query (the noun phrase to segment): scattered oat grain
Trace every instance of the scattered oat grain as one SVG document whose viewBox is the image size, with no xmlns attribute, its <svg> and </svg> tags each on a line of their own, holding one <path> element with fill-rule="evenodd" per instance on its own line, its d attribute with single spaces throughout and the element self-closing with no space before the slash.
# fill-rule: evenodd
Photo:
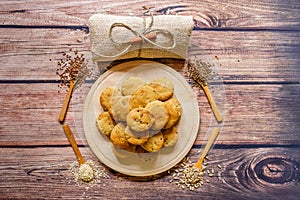
<svg viewBox="0 0 300 200">
<path fill-rule="evenodd" d="M 188 158 L 190 157 L 185 157 L 183 160 L 172 169 L 170 170 L 171 176 L 169 182 L 173 184 L 173 183 L 181 189 L 183 190 L 187 189 L 191 191 L 194 191 L 204 185 L 204 183 L 210 183 L 213 177 L 215 177 L 215 172 L 214 168 L 208 167 L 209 164 L 207 162 L 203 162 L 206 164 L 202 166 L 202 171 L 201 171 L 197 168 L 195 168 L 193 162 Z M 217 168 L 221 167 L 219 164 Z"/>
</svg>

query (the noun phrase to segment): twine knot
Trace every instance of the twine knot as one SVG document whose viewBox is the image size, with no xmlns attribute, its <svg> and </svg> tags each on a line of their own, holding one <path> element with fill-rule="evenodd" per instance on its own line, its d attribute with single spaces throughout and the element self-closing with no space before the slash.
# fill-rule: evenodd
<svg viewBox="0 0 300 200">
<path fill-rule="evenodd" d="M 140 48 L 139 49 L 139 55 L 142 48 L 142 44 L 147 43 L 152 44 L 152 45 L 162 49 L 167 50 L 173 49 L 176 45 L 176 43 L 173 35 L 170 31 L 163 29 L 152 29 L 153 23 L 154 23 L 153 16 L 152 14 L 151 16 L 151 20 L 149 26 L 145 28 L 143 32 L 139 32 L 133 29 L 129 26 L 123 23 L 113 23 L 110 28 L 109 31 L 109 37 L 112 43 L 116 44 L 117 45 L 128 45 L 121 52 L 116 55 L 103 55 L 98 53 L 92 52 L 99 56 L 110 58 L 116 57 L 120 56 L 124 54 L 135 44 L 141 44 Z M 114 40 L 113 33 L 113 29 L 118 27 L 125 28 L 135 35 L 135 37 L 133 38 L 129 38 L 128 40 L 124 41 L 118 41 Z M 170 39 L 171 43 L 170 45 L 165 45 L 159 44 L 156 40 L 158 34 L 164 35 L 166 37 Z"/>
</svg>

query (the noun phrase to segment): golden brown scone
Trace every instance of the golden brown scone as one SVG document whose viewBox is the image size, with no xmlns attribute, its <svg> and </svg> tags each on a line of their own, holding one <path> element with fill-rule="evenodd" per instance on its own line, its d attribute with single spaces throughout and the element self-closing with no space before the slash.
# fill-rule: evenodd
<svg viewBox="0 0 300 200">
<path fill-rule="evenodd" d="M 110 109 L 111 107 L 111 103 L 112 105 L 111 101 L 112 95 L 113 97 L 116 91 L 116 87 L 112 86 L 108 86 L 110 87 L 106 87 L 102 92 L 100 96 L 100 103 L 104 111 L 106 111 Z"/>
<path fill-rule="evenodd" d="M 127 116 L 129 112 L 129 104 L 130 96 L 113 96 L 111 100 L 112 104 L 111 107 L 112 108 L 108 111 L 112 113 L 111 114 L 114 120 L 118 122 L 121 121 L 126 121 Z"/>
<path fill-rule="evenodd" d="M 172 82 L 168 79 L 165 77 L 162 77 L 155 79 L 150 82 L 154 83 L 158 83 L 169 89 L 170 91 L 174 92 L 174 86 Z"/>
<path fill-rule="evenodd" d="M 153 130 L 160 130 L 165 126 L 169 119 L 168 109 L 167 111 L 166 107 L 165 109 L 164 102 L 157 100 L 155 101 L 149 102 L 145 108 L 149 110 L 152 114 L 155 120 L 154 123 L 151 128 Z"/>
<path fill-rule="evenodd" d="M 121 86 L 121 91 L 123 95 L 130 95 L 137 89 L 142 86 L 146 84 L 146 82 L 140 78 L 138 77 L 130 77 L 125 80 L 124 81 Z"/>
<path fill-rule="evenodd" d="M 169 115 L 169 119 L 165 126 L 164 125 L 164 129 L 166 129 L 170 128 L 176 124 L 180 118 L 182 114 L 182 107 L 180 103 L 177 99 L 173 98 L 170 99 L 164 102 L 166 104 L 164 104 L 166 108 L 168 111 Z"/>
<path fill-rule="evenodd" d="M 125 132 L 125 125 L 122 123 L 118 123 L 113 129 L 110 135 L 110 139 L 113 144 L 120 148 L 125 149 L 130 148 L 128 147 L 133 146 L 127 141 L 128 139 L 128 137 L 126 133 Z"/>
<path fill-rule="evenodd" d="M 153 124 L 155 119 L 153 117 L 149 110 L 148 110 L 144 108 L 135 108 L 128 113 L 127 118 L 127 124 L 131 130 L 135 131 L 136 132 L 143 132 L 149 130 Z"/>
<path fill-rule="evenodd" d="M 149 138 L 145 143 L 141 145 L 142 148 L 149 152 L 155 152 L 159 150 L 163 147 L 164 143 L 164 138 L 162 132 L 159 132 L 159 133 L 151 137 L 149 137 Z"/>
<path fill-rule="evenodd" d="M 108 136 L 109 136 L 115 125 L 115 123 L 110 114 L 106 111 L 107 112 L 100 113 L 97 118 L 96 120 L 96 124 L 100 132 Z"/>
<path fill-rule="evenodd" d="M 168 99 L 173 96 L 173 91 L 168 89 L 168 88 L 159 83 L 154 82 L 150 82 L 148 85 L 154 89 L 156 93 L 157 97 L 158 100 L 162 100 L 163 101 Z"/>
<path fill-rule="evenodd" d="M 162 131 L 164 139 L 164 146 L 168 147 L 169 146 L 173 146 L 177 143 L 178 139 L 178 135 L 177 128 L 174 126 L 169 129 L 167 129 Z"/>
<path fill-rule="evenodd" d="M 154 89 L 148 85 L 145 85 L 135 90 L 131 96 L 129 103 L 129 110 L 131 110 L 135 108 L 144 108 L 146 105 L 152 101 L 157 100 L 157 95 Z"/>
<path fill-rule="evenodd" d="M 134 145 L 139 145 L 143 144 L 148 140 L 149 134 L 146 132 L 142 133 L 138 133 L 133 131 L 127 126 L 125 129 L 125 133 L 127 134 L 129 138 L 128 137 L 128 142 Z"/>
<path fill-rule="evenodd" d="M 161 130 L 153 130 L 152 128 L 147 132 L 149 133 L 149 137 L 151 137 L 159 133 Z"/>
</svg>

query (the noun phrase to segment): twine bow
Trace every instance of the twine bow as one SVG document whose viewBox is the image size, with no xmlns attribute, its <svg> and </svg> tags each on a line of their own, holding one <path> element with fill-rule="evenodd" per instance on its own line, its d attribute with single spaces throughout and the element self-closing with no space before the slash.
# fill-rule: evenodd
<svg viewBox="0 0 300 200">
<path fill-rule="evenodd" d="M 154 23 L 153 16 L 152 14 L 151 16 L 151 20 L 149 26 L 141 33 L 133 29 L 129 26 L 123 23 L 113 23 L 110 28 L 109 31 L 109 37 L 112 43 L 116 44 L 117 45 L 127 45 L 127 47 L 119 53 L 115 55 L 105 55 L 97 53 L 93 51 L 93 53 L 99 56 L 109 58 L 119 57 L 120 56 L 127 52 L 134 44 L 139 43 L 143 44 L 144 43 L 149 43 L 159 48 L 167 50 L 173 49 L 176 45 L 173 34 L 167 30 L 163 29 L 152 29 L 153 23 Z M 132 32 L 136 37 L 124 42 L 115 41 L 113 38 L 113 29 L 118 27 L 124 28 Z M 167 46 L 161 45 L 153 41 L 153 39 L 156 39 L 157 34 L 161 34 L 166 36 L 166 37 L 170 38 L 171 42 L 171 45 Z M 141 45 L 139 49 L 140 51 L 141 49 Z"/>
</svg>

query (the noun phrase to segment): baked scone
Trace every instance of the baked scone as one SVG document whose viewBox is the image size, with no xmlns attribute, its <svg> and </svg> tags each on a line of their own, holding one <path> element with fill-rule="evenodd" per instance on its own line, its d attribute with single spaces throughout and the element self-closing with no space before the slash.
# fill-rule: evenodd
<svg viewBox="0 0 300 200">
<path fill-rule="evenodd" d="M 127 141 L 128 139 L 128 137 L 126 133 L 125 132 L 125 125 L 122 123 L 118 123 L 113 129 L 110 135 L 110 139 L 113 144 L 120 148 L 125 149 L 130 148 L 128 147 L 133 146 Z"/>
<path fill-rule="evenodd" d="M 155 120 L 154 123 L 151 128 L 153 130 L 160 130 L 165 126 L 169 119 L 169 116 L 168 111 L 164 105 L 164 102 L 157 100 L 156 100 L 146 104 L 148 105 L 144 108 L 148 109 L 153 116 Z"/>
<path fill-rule="evenodd" d="M 151 127 L 149 131 L 148 130 L 149 136 L 150 137 L 151 137 L 159 133 L 161 130 L 153 130 Z"/>
<path fill-rule="evenodd" d="M 174 85 L 170 80 L 164 77 L 155 79 L 147 83 L 139 77 L 128 77 L 119 85 L 120 89 L 116 86 L 106 87 L 99 96 L 100 103 L 104 111 L 97 116 L 96 121 L 96 125 L 100 132 L 108 137 L 114 146 L 113 150 L 118 158 L 129 158 L 130 154 L 129 152 L 133 152 L 143 156 L 145 160 L 153 159 L 142 153 L 151 152 L 156 152 L 165 146 L 172 146 L 176 144 L 178 140 L 178 135 L 176 126 L 183 112 L 180 102 L 173 96 L 174 90 Z M 154 153 L 149 155 L 153 155 L 158 153 Z"/>
<path fill-rule="evenodd" d="M 131 96 L 129 103 L 129 110 L 131 110 L 135 108 L 143 108 L 149 103 L 152 101 L 157 100 L 157 94 L 153 88 L 148 85 L 145 85 L 135 90 Z"/>
<path fill-rule="evenodd" d="M 153 88 L 157 96 L 158 101 L 159 100 L 162 100 L 163 101 L 168 99 L 173 96 L 173 91 L 168 89 L 168 88 L 159 83 L 153 82 L 152 82 L 148 84 L 151 88 Z"/>
<path fill-rule="evenodd" d="M 149 138 L 145 143 L 141 145 L 142 148 L 149 152 L 155 152 L 159 150 L 163 147 L 164 143 L 164 138 L 162 132 L 159 132 L 159 133 L 151 137 L 149 137 Z"/>
<path fill-rule="evenodd" d="M 163 135 L 164 139 L 164 146 L 168 147 L 169 146 L 173 146 L 177 143 L 178 139 L 178 134 L 176 126 L 171 127 L 170 129 L 162 130 Z"/>
<path fill-rule="evenodd" d="M 102 133 L 107 136 L 109 136 L 115 125 L 115 123 L 110 114 L 106 111 L 104 112 L 99 114 L 96 120 L 96 123 L 97 127 L 101 133 Z"/>
<path fill-rule="evenodd" d="M 183 112 L 182 107 L 179 101 L 175 98 L 171 98 L 164 102 L 164 104 L 166 108 L 168 111 L 169 115 L 169 119 L 165 126 L 164 125 L 164 129 L 166 129 L 170 128 L 176 124 L 180 118 Z"/>
<path fill-rule="evenodd" d="M 148 85 L 155 89 L 158 95 L 158 99 L 163 101 L 168 99 L 172 97 L 173 95 L 174 90 L 174 86 L 172 82 L 168 79 L 165 77 L 162 77 L 155 79 L 151 81 Z"/>
<path fill-rule="evenodd" d="M 110 109 L 112 105 L 111 98 L 112 100 L 112 97 L 117 95 L 118 93 L 117 88 L 113 86 L 108 86 L 110 87 L 106 87 L 102 92 L 100 96 L 100 103 L 104 111 L 106 111 Z"/>
<path fill-rule="evenodd" d="M 149 110 L 148 110 L 144 108 L 135 108 L 128 113 L 127 118 L 127 124 L 131 130 L 135 131 L 136 132 L 143 132 L 149 130 L 153 124 L 155 119 L 153 117 Z"/>
<path fill-rule="evenodd" d="M 113 96 L 111 100 L 112 103 L 110 111 L 112 116 L 113 116 L 113 119 L 118 122 L 122 121 L 126 121 L 128 113 L 129 113 L 129 104 L 130 96 Z"/>
<path fill-rule="evenodd" d="M 130 95 L 137 89 L 142 86 L 146 84 L 146 82 L 140 78 L 138 77 L 130 77 L 123 81 L 123 82 L 121 86 L 121 91 L 123 95 Z"/>
<path fill-rule="evenodd" d="M 150 82 L 151 83 L 158 83 L 169 89 L 170 91 L 174 92 L 174 87 L 173 83 L 167 78 L 165 77 L 162 77 L 155 79 Z"/>
<path fill-rule="evenodd" d="M 125 129 L 125 132 L 128 136 L 128 142 L 134 145 L 139 145 L 143 144 L 148 140 L 149 134 L 146 132 L 139 133 L 137 132 L 132 131 L 129 127 L 128 125 Z"/>
</svg>

